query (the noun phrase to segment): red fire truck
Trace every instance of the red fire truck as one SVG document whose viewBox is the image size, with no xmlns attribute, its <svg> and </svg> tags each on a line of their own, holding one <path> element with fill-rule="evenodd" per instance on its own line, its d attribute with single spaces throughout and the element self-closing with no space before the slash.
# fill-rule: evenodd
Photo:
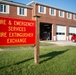
<svg viewBox="0 0 76 75">
<path fill-rule="evenodd" d="M 73 34 L 71 38 L 72 41 L 75 42 L 76 42 L 76 34 Z"/>
</svg>

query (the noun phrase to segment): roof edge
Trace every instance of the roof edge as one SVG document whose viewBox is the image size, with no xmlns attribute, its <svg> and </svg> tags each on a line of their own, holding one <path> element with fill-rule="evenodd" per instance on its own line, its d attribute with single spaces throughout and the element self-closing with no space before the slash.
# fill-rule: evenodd
<svg viewBox="0 0 76 75">
<path fill-rule="evenodd" d="M 76 13 L 71 11 L 59 8 L 55 7 L 42 3 L 34 1 L 32 1 L 26 5 L 31 5 L 33 3 L 45 6 L 51 8 L 57 9 L 60 10 L 71 13 L 76 14 Z"/>
<path fill-rule="evenodd" d="M 27 8 L 31 8 L 33 7 L 25 4 L 24 4 L 11 1 L 7 0 L 9 1 L 2 0 L 1 2 L 0 0 L 0 3 L 3 3 L 12 5 L 19 6 Z"/>
</svg>

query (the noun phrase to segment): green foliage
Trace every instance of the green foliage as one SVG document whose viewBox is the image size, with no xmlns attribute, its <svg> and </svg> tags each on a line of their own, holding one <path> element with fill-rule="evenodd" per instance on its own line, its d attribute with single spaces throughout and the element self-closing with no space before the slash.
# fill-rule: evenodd
<svg viewBox="0 0 76 75">
<path fill-rule="evenodd" d="M 47 44 L 39 44 L 41 45 L 40 48 L 40 57 L 39 64 L 34 64 L 34 47 L 30 46 L 32 47 L 27 46 L 29 47 L 13 47 L 1 48 L 0 55 L 0 75 L 75 75 L 76 73 L 76 49 L 75 51 L 76 47 L 74 46 L 59 46 Z"/>
</svg>

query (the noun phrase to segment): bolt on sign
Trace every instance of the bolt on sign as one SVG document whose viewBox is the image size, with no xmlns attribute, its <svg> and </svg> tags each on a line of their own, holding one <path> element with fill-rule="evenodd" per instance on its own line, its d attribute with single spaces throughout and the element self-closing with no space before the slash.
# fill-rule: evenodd
<svg viewBox="0 0 76 75">
<path fill-rule="evenodd" d="M 10 18 L 0 17 L 0 46 L 7 46 L 20 45 L 27 45 L 36 44 L 36 38 L 35 40 L 36 36 L 36 22 L 33 20 L 26 20 L 22 19 Z"/>
</svg>

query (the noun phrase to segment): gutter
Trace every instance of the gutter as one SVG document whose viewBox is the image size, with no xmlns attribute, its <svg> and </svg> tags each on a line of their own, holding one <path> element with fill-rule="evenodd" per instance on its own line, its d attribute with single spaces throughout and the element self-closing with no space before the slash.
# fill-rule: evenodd
<svg viewBox="0 0 76 75">
<path fill-rule="evenodd" d="M 11 1 L 5 1 L 1 0 L 0 3 L 9 4 L 10 5 L 19 6 L 27 8 L 31 8 L 32 10 L 32 6 L 31 6 L 24 4 L 19 3 Z"/>
</svg>

